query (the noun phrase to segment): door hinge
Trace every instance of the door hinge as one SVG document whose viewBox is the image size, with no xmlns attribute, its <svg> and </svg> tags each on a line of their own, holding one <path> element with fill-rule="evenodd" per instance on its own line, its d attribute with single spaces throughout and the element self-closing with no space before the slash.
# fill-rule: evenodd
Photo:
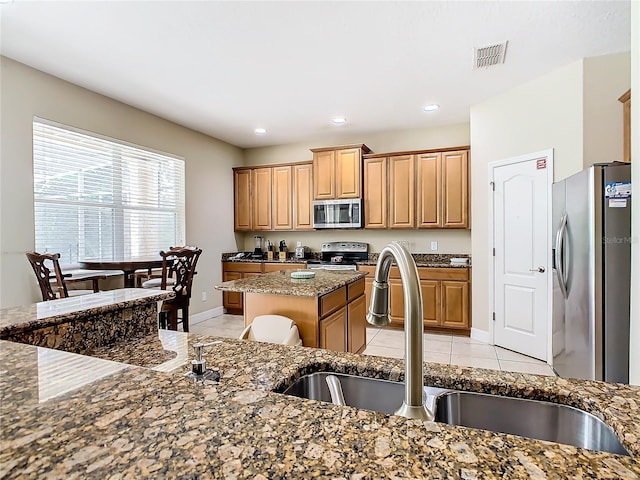
<svg viewBox="0 0 640 480">
<path fill-rule="evenodd" d="M 496 320 L 496 314 L 497 313 L 493 312 L 492 318 L 495 323 Z"/>
<path fill-rule="evenodd" d="M 495 191 L 495 184 L 492 180 L 490 183 L 490 184 L 492 191 Z"/>
<path fill-rule="evenodd" d="M 495 246 L 492 250 L 493 255 L 495 258 L 496 254 Z"/>
</svg>

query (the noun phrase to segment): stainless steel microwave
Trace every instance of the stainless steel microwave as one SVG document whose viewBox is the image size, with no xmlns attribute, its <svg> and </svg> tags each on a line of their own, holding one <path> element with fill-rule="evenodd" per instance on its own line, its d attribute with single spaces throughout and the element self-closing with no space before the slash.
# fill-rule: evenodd
<svg viewBox="0 0 640 480">
<path fill-rule="evenodd" d="M 363 226 L 362 209 L 362 199 L 318 200 L 313 202 L 313 228 L 318 229 L 360 228 Z"/>
</svg>

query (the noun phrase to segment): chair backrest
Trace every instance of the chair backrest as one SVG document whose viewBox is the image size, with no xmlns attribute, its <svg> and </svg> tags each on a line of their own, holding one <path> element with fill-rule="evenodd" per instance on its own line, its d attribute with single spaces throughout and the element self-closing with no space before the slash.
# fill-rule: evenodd
<svg viewBox="0 0 640 480">
<path fill-rule="evenodd" d="M 41 292 L 43 297 L 43 301 L 53 300 L 59 298 L 67 298 L 68 294 L 59 263 L 60 254 L 57 253 L 53 254 L 46 253 L 42 254 L 35 252 L 27 252 L 26 255 L 36 275 Z M 57 285 L 58 295 L 55 293 L 51 284 L 51 280 L 55 280 Z"/>
<path fill-rule="evenodd" d="M 186 247 L 172 247 L 167 252 L 161 251 L 159 255 L 163 258 L 161 288 L 164 291 L 167 287 L 167 278 L 173 278 L 174 282 L 171 286 L 176 295 L 183 295 L 191 298 L 191 289 L 196 266 L 197 262 L 202 250 L 196 247 L 184 246 Z"/>
<path fill-rule="evenodd" d="M 297 344 L 299 340 L 299 335 L 298 330 L 295 324 L 290 318 L 279 315 L 261 315 L 254 318 L 249 329 L 247 338 L 250 340 L 283 344 Z"/>
</svg>

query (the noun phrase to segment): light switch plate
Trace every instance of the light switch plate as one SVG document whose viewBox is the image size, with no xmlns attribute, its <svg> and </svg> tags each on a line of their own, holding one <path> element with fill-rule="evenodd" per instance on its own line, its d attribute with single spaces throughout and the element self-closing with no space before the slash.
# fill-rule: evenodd
<svg viewBox="0 0 640 480">
<path fill-rule="evenodd" d="M 203 302 L 207 300 L 207 295 L 206 291 L 203 291 L 201 295 L 201 299 Z"/>
<path fill-rule="evenodd" d="M 432 241 L 431 244 L 431 251 L 437 251 L 438 249 L 438 242 L 436 241 Z"/>
</svg>

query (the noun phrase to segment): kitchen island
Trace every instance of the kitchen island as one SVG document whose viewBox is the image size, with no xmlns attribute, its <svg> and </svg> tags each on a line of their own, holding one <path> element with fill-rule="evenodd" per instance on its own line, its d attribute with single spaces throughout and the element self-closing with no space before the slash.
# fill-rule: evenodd
<svg viewBox="0 0 640 480">
<path fill-rule="evenodd" d="M 316 277 L 308 279 L 296 279 L 291 277 L 292 270 L 282 270 L 257 276 L 222 283 L 214 288 L 227 292 L 240 292 L 244 294 L 244 322 L 247 327 L 257 315 L 277 314 L 290 318 L 298 327 L 304 346 L 325 348 L 336 351 L 362 352 L 366 345 L 366 310 L 364 277 L 366 273 L 355 271 L 301 270 L 314 273 Z"/>
<path fill-rule="evenodd" d="M 146 358 L 149 344 L 157 345 L 158 335 L 149 335 L 102 353 L 104 360 L 58 351 L 58 369 L 51 369 L 49 349 L 0 340 L 0 361 L 3 367 L 0 409 L 1 439 L 0 478 L 105 478 L 120 479 L 161 478 L 290 479 L 315 478 L 373 479 L 390 478 L 543 478 L 640 479 L 640 388 L 635 387 L 425 363 L 425 384 L 511 396 L 535 398 L 571 405 L 595 414 L 611 426 L 632 456 L 621 456 L 479 430 L 403 418 L 282 395 L 284 389 L 303 374 L 324 370 L 401 381 L 404 371 L 402 360 L 218 338 L 223 343 L 204 349 L 208 365 L 221 371 L 220 383 L 197 383 L 183 375 L 191 369 L 187 361 L 171 371 L 164 371 L 166 363 L 155 365 Z M 211 341 L 217 338 L 179 332 L 163 332 L 163 343 L 181 351 L 191 351 L 187 344 Z M 60 373 L 78 377 L 75 388 L 66 392 Z M 95 374 L 109 367 L 116 369 L 101 378 Z M 48 397 L 40 397 L 46 384 Z"/>
<path fill-rule="evenodd" d="M 37 303 L 32 305 L 12 307 L 0 310 L 0 339 L 59 349 L 76 353 L 83 353 L 94 348 L 112 344 L 124 338 L 143 336 L 156 332 L 158 327 L 157 314 L 157 302 L 175 297 L 175 292 L 150 289 L 135 289 L 127 288 L 107 291 Z"/>
</svg>

